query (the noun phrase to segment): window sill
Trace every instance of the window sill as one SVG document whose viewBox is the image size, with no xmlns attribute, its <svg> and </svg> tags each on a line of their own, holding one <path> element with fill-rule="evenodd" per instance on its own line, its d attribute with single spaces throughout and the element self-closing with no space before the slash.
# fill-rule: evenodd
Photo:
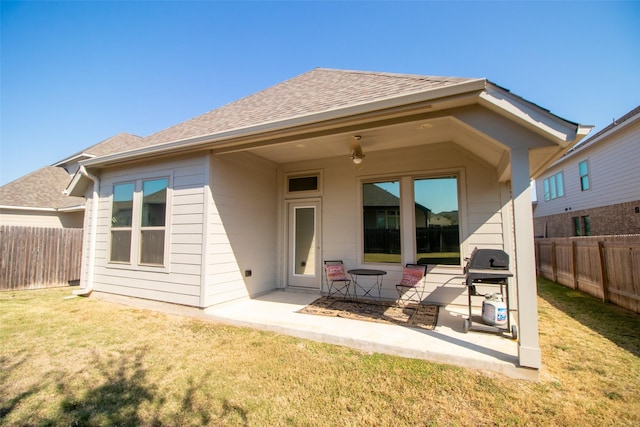
<svg viewBox="0 0 640 427">
<path fill-rule="evenodd" d="M 160 266 L 148 265 L 136 265 L 108 262 L 106 266 L 107 269 L 118 270 L 136 271 L 140 271 L 158 273 L 162 273 L 166 274 L 170 273 L 169 268 L 165 265 Z"/>
</svg>

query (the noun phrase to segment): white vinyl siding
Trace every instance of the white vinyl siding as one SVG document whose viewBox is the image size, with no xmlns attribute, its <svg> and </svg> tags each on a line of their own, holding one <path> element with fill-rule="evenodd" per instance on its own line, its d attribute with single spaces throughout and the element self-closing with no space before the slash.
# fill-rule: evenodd
<svg viewBox="0 0 640 427">
<path fill-rule="evenodd" d="M 278 259 L 277 246 L 277 208 L 278 204 L 277 173 L 275 164 L 248 153 L 238 153 L 212 157 L 211 175 L 209 181 L 209 197 L 207 197 L 207 258 L 205 284 L 204 306 L 208 306 L 250 296 L 256 296 L 277 288 L 276 276 Z M 250 277 L 244 274 L 248 270 L 252 271 Z"/>
<path fill-rule="evenodd" d="M 204 195 L 204 184 L 208 164 L 205 156 L 191 157 L 140 167 L 114 170 L 104 174 L 101 178 L 98 229 L 96 248 L 96 267 L 94 288 L 99 291 L 194 306 L 200 306 L 202 275 L 202 246 Z M 167 216 L 166 235 L 168 251 L 164 256 L 165 267 L 115 265 L 107 262 L 109 251 L 109 238 L 112 188 L 115 183 L 140 180 L 152 180 L 167 176 L 171 177 L 167 194 Z M 137 247 L 131 251 L 138 251 Z"/>
<path fill-rule="evenodd" d="M 570 208 L 575 211 L 640 200 L 640 170 L 637 166 L 640 162 L 640 120 L 626 128 L 569 157 L 561 163 L 548 170 L 548 175 L 564 170 L 565 198 L 544 203 L 542 183 L 541 179 L 536 181 L 536 189 L 538 201 L 534 214 L 536 218 L 555 214 L 564 213 Z M 582 191 L 580 185 L 579 163 L 588 158 L 590 191 Z"/>
</svg>

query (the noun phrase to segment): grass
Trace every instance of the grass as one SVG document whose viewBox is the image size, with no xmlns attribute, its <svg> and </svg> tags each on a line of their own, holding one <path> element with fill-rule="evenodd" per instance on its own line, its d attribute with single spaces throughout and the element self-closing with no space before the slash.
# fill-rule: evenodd
<svg viewBox="0 0 640 427">
<path fill-rule="evenodd" d="M 363 352 L 250 329 L 233 327 L 172 315 L 140 310 L 86 298 L 64 299 L 70 292 L 69 288 L 0 293 L 0 425 L 140 425 L 357 426 L 438 425 L 455 426 L 501 425 L 557 425 L 640 426 L 640 316 L 541 279 L 539 286 L 540 338 L 544 366 L 539 383 L 521 381 L 440 364 Z"/>
</svg>

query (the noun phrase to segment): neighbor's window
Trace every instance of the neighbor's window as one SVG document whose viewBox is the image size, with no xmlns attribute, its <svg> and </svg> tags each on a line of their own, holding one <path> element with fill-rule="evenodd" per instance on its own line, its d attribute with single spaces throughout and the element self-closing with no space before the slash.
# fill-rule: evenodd
<svg viewBox="0 0 640 427">
<path fill-rule="evenodd" d="M 111 247 L 110 258 L 111 262 L 129 263 L 131 253 L 133 202 L 135 183 L 114 184 L 113 191 L 111 227 Z"/>
<path fill-rule="evenodd" d="M 580 218 L 578 217 L 573 217 L 574 235 L 575 236 L 581 236 L 581 229 Z"/>
<path fill-rule="evenodd" d="M 400 181 L 386 181 L 386 182 L 363 183 L 363 215 L 364 237 L 364 262 L 401 263 L 400 236 Z"/>
<path fill-rule="evenodd" d="M 162 265 L 164 261 L 165 223 L 168 179 L 158 179 L 156 180 L 144 181 L 142 185 L 142 196 L 143 194 L 141 225 L 140 256 L 140 263 L 145 264 Z"/>
<path fill-rule="evenodd" d="M 591 228 L 590 217 L 588 216 L 583 216 L 582 219 L 583 231 L 583 235 L 586 236 L 590 236 L 591 234 Z"/>
<path fill-rule="evenodd" d="M 563 175 L 562 171 L 557 173 L 543 180 L 544 189 L 544 193 L 545 201 L 547 201 L 558 198 L 564 196 Z"/>
<path fill-rule="evenodd" d="M 583 216 L 581 217 L 573 217 L 574 233 L 575 236 L 591 236 L 591 224 L 589 216 Z"/>
<path fill-rule="evenodd" d="M 588 163 L 586 160 L 579 163 L 579 168 L 580 180 L 581 190 L 584 191 L 589 190 L 590 186 L 589 177 L 589 172 Z"/>
<path fill-rule="evenodd" d="M 165 240 L 166 228 L 166 214 L 168 179 L 162 179 L 144 180 L 114 185 L 113 189 L 110 261 L 116 263 L 122 263 L 136 265 L 147 265 L 160 266 L 164 265 Z M 139 250 L 132 250 L 135 246 Z"/>
<path fill-rule="evenodd" d="M 460 245 L 458 197 L 457 177 L 443 177 L 439 178 L 418 179 L 414 180 L 414 193 L 416 244 L 416 262 L 423 264 L 435 264 L 460 265 Z"/>
</svg>

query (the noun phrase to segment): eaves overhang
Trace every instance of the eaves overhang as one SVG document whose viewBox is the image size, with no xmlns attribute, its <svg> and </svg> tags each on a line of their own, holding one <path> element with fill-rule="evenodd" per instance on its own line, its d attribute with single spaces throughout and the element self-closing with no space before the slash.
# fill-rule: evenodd
<svg viewBox="0 0 640 427">
<path fill-rule="evenodd" d="M 85 207 L 81 205 L 60 208 L 42 207 L 18 206 L 4 205 L 0 205 L 0 209 L 15 210 L 25 211 L 42 212 L 63 212 L 63 213 L 84 211 Z"/>
<path fill-rule="evenodd" d="M 581 144 L 575 146 L 559 159 L 550 166 L 555 166 L 568 160 L 575 155 L 582 152 L 599 143 L 609 138 L 613 135 L 627 128 L 632 125 L 640 122 L 640 114 L 638 114 L 620 123 L 613 126 L 609 129 L 605 131 L 600 131 Z"/>
<path fill-rule="evenodd" d="M 350 106 L 251 126 L 233 129 L 217 133 L 174 141 L 134 150 L 88 159 L 79 163 L 89 168 L 96 168 L 124 162 L 182 152 L 196 151 L 205 148 L 219 147 L 228 143 L 232 144 L 264 136 L 274 138 L 292 132 L 308 132 L 331 123 L 346 119 L 371 115 L 397 114 L 422 108 L 429 109 L 431 102 L 439 102 L 469 95 L 474 99 L 485 87 L 486 79 L 478 79 L 453 85 Z"/>
<path fill-rule="evenodd" d="M 594 126 L 583 125 L 564 119 L 539 106 L 492 83 L 487 81 L 487 88 L 479 97 L 479 104 L 493 111 L 510 119 L 556 143 L 560 148 L 568 149 L 584 138 Z"/>
<path fill-rule="evenodd" d="M 51 165 L 52 166 L 57 167 L 61 166 L 66 165 L 73 162 L 79 162 L 83 159 L 88 159 L 96 157 L 96 156 L 91 154 L 85 153 L 83 152 L 59 161 Z"/>
<path fill-rule="evenodd" d="M 87 177 L 86 177 L 78 171 L 77 171 L 72 178 L 66 189 L 62 191 L 65 195 L 69 196 L 84 197 L 87 189 L 91 184 L 91 180 Z"/>
</svg>

